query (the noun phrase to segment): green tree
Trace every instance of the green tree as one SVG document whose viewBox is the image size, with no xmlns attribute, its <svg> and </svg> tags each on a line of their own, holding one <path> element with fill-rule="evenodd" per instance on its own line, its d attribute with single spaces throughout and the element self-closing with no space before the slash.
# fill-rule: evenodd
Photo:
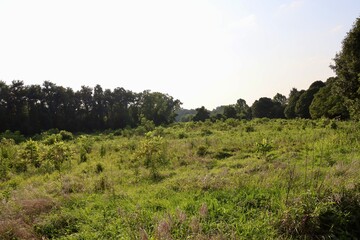
<svg viewBox="0 0 360 240">
<path fill-rule="evenodd" d="M 180 108 L 181 102 L 168 95 L 159 92 L 155 92 L 151 93 L 150 91 L 144 91 L 140 96 L 140 112 L 145 118 L 154 122 L 156 126 L 163 124 L 167 124 L 171 123 L 175 121 L 176 113 Z"/>
<path fill-rule="evenodd" d="M 231 105 L 227 106 L 224 107 L 224 113 L 222 114 L 226 117 L 224 118 L 235 118 L 233 119 L 237 118 L 237 112 L 235 107 Z"/>
<path fill-rule="evenodd" d="M 286 96 L 283 95 L 279 93 L 277 93 L 273 98 L 273 102 L 278 103 L 282 106 L 286 106 L 287 102 L 287 100 Z"/>
<path fill-rule="evenodd" d="M 304 90 L 299 91 L 295 88 L 293 88 L 290 93 L 289 95 L 288 102 L 284 110 L 285 117 L 289 119 L 292 119 L 297 117 L 296 112 L 295 114 L 295 109 L 297 102 L 302 94 L 306 91 Z"/>
<path fill-rule="evenodd" d="M 339 94 L 339 95 L 344 97 L 346 105 L 352 117 L 358 119 L 360 118 L 360 18 L 357 18 L 351 30 L 347 34 L 345 38 L 342 43 L 342 48 L 340 52 L 336 54 L 335 59 L 334 57 L 335 64 L 330 67 L 334 70 L 338 77 L 338 79 L 336 82 L 336 90 Z"/>
<path fill-rule="evenodd" d="M 236 108 L 238 118 L 241 119 L 251 119 L 251 109 L 247 104 L 245 100 L 240 98 L 241 99 L 238 99 L 235 105 L 235 110 Z"/>
<path fill-rule="evenodd" d="M 4 81 L 0 81 L 0 123 L 1 121 L 0 128 L 0 132 L 2 132 L 8 129 L 9 129 L 9 121 L 8 110 L 9 92 L 9 88 Z"/>
<path fill-rule="evenodd" d="M 198 108 L 196 109 L 196 113 L 194 117 L 193 116 L 193 121 L 205 121 L 206 119 L 210 119 L 210 113 L 203 105 L 201 108 Z"/>
<path fill-rule="evenodd" d="M 330 118 L 336 118 L 345 119 L 349 118 L 349 113 L 345 105 L 345 102 L 343 97 L 336 93 L 334 89 L 337 78 L 331 77 L 326 81 L 326 86 L 320 89 L 314 96 L 314 98 L 310 106 L 310 110 L 311 118 L 315 119 L 323 117 Z"/>
<path fill-rule="evenodd" d="M 296 104 L 295 109 L 295 115 L 301 118 L 309 118 L 311 117 L 309 108 L 314 98 L 314 96 L 321 88 L 325 86 L 325 84 L 321 81 L 316 81 L 310 85 L 309 89 L 302 93 L 299 98 Z"/>
</svg>

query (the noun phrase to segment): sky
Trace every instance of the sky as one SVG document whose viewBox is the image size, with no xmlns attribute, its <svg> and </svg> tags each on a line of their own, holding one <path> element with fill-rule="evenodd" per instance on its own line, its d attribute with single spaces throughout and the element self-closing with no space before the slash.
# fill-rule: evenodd
<svg viewBox="0 0 360 240">
<path fill-rule="evenodd" d="M 42 84 L 46 79 L 58 85 L 78 90 L 83 85 L 93 87 L 99 83 L 105 90 L 120 87 L 136 92 L 147 90 L 165 93 L 181 101 L 183 108 L 195 108 L 204 106 L 210 110 L 218 106 L 236 103 L 237 99 L 242 98 L 250 105 L 261 97 L 273 97 L 277 92 L 287 96 L 292 88 L 307 89 L 311 83 L 317 80 L 324 81 L 335 74 L 329 67 L 336 53 L 341 50 L 341 43 L 360 13 L 360 0 L 188 0 L 4 0 L 0 0 L 0 80 L 10 84 L 14 80 L 23 80 L 26 85 Z"/>
</svg>

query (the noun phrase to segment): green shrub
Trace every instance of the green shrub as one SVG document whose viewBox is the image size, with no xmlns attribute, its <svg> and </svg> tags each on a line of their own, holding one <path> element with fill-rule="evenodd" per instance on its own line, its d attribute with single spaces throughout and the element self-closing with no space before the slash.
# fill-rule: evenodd
<svg viewBox="0 0 360 240">
<path fill-rule="evenodd" d="M 99 174 L 100 173 L 104 171 L 104 167 L 101 163 L 97 163 L 95 171 L 95 173 Z"/>
<path fill-rule="evenodd" d="M 59 133 L 61 137 L 61 140 L 65 141 L 69 141 L 74 139 L 74 137 L 72 133 L 64 130 L 61 130 Z"/>
<path fill-rule="evenodd" d="M 15 140 L 13 141 L 17 144 L 25 141 L 25 137 L 19 132 L 21 131 L 17 131 L 13 132 L 9 130 L 4 131 L 6 132 L 0 134 L 0 139 L 4 138 L 6 139 L 10 139 Z"/>
<path fill-rule="evenodd" d="M 78 229 L 79 219 L 74 216 L 71 214 L 60 213 L 60 214 L 51 215 L 41 222 L 36 224 L 34 228 L 37 233 L 43 237 L 50 239 L 57 238 L 78 232 Z"/>
<path fill-rule="evenodd" d="M 196 153 L 198 156 L 202 157 L 208 154 L 208 150 L 206 146 L 199 146 Z"/>
<path fill-rule="evenodd" d="M 39 168 L 41 165 L 39 150 L 39 147 L 37 142 L 30 139 L 31 140 L 26 141 L 23 153 L 22 154 L 23 159 L 25 159 L 36 168 Z"/>
<path fill-rule="evenodd" d="M 245 128 L 245 132 L 254 132 L 255 130 L 255 128 L 254 127 L 250 125 L 251 126 L 246 126 Z"/>
<path fill-rule="evenodd" d="M 187 138 L 188 136 L 186 133 L 182 132 L 181 131 L 178 135 L 178 138 L 181 139 Z"/>
<path fill-rule="evenodd" d="M 169 162 L 168 161 L 166 153 L 166 144 L 163 138 L 158 136 L 153 137 L 147 136 L 140 144 L 140 145 L 136 151 L 135 155 L 136 161 L 141 162 L 144 167 L 150 170 L 151 175 L 154 180 L 158 178 L 159 176 L 159 168 L 165 165 Z"/>
<path fill-rule="evenodd" d="M 106 149 L 104 145 L 105 144 L 102 144 L 100 150 L 100 157 L 102 157 L 103 158 L 106 154 Z"/>
<path fill-rule="evenodd" d="M 214 157 L 219 160 L 222 159 L 228 158 L 234 155 L 226 149 L 223 149 L 215 153 Z"/>
<path fill-rule="evenodd" d="M 45 156 L 45 157 L 44 161 L 46 161 L 51 165 L 46 167 L 51 167 L 55 170 L 60 170 L 64 162 L 70 160 L 71 154 L 71 152 L 68 146 L 63 142 L 57 142 L 49 148 Z"/>
</svg>

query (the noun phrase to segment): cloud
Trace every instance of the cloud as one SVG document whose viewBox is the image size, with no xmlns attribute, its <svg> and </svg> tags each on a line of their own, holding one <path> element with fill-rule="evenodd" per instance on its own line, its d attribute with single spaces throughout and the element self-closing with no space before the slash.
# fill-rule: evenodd
<svg viewBox="0 0 360 240">
<path fill-rule="evenodd" d="M 279 10 L 284 12 L 293 11 L 299 9 L 304 5 L 304 1 L 302 0 L 294 0 L 288 3 L 283 4 L 279 6 Z"/>
</svg>

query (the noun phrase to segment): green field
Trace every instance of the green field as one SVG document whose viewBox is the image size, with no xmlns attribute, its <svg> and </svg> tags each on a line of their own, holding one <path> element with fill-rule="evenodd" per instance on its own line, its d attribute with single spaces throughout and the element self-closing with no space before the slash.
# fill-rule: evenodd
<svg viewBox="0 0 360 240">
<path fill-rule="evenodd" d="M 154 127 L 149 123 L 134 129 L 111 131 L 91 135 L 80 134 L 74 136 L 67 132 L 49 131 L 19 143 L 3 138 L 0 145 L 0 239 L 355 239 L 360 237 L 360 127 L 360 123 L 351 121 L 311 120 L 270 120 L 265 118 L 250 121 L 229 119 L 225 121 L 176 123 L 166 127 Z"/>
</svg>

